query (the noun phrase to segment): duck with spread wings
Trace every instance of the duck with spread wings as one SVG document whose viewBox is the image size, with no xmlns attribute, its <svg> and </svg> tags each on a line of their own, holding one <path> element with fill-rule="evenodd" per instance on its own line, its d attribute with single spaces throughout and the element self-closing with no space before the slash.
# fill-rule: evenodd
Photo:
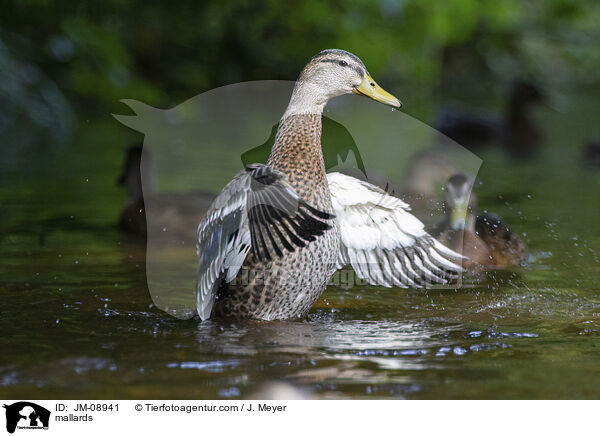
<svg viewBox="0 0 600 436">
<path fill-rule="evenodd" d="M 309 61 L 298 78 L 288 106 L 280 121 L 272 150 L 267 163 L 250 165 L 236 176 L 217 197 L 198 228 L 197 312 L 202 320 L 215 316 L 245 317 L 264 320 L 287 319 L 304 316 L 325 289 L 335 271 L 349 263 L 360 277 L 373 285 L 422 288 L 454 280 L 460 271 L 462 257 L 444 246 L 425 232 L 423 224 L 411 214 L 406 203 L 371 184 L 339 173 L 326 174 L 321 146 L 322 112 L 328 101 L 335 96 L 352 93 L 363 95 L 395 108 L 401 107 L 400 101 L 385 91 L 372 79 L 362 61 L 354 55 L 342 50 L 333 49 L 320 52 Z"/>
</svg>

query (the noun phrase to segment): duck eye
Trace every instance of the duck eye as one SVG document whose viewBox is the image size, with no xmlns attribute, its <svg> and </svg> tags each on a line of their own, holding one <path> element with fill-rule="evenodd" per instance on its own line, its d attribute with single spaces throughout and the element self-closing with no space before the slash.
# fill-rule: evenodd
<svg viewBox="0 0 600 436">
<path fill-rule="evenodd" d="M 346 61 L 342 60 L 340 60 L 339 63 L 340 66 L 348 66 L 348 63 Z"/>
</svg>

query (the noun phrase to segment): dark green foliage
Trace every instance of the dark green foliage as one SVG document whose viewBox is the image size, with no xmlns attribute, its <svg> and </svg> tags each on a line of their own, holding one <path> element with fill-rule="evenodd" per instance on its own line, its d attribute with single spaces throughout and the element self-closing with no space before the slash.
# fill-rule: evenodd
<svg viewBox="0 0 600 436">
<path fill-rule="evenodd" d="M 543 81 L 568 83 L 595 82 L 600 55 L 596 47 L 600 6 L 596 1 L 548 0 L 540 2 L 472 0 L 430 0 L 331 1 L 307 0 L 284 2 L 272 0 L 226 2 L 221 0 L 144 2 L 137 0 L 111 0 L 91 2 L 52 2 L 44 0 L 4 1 L 0 22 L 0 36 L 16 58 L 39 66 L 79 107 L 117 110 L 121 98 L 132 98 L 163 107 L 175 105 L 193 95 L 226 84 L 247 80 L 278 79 L 294 80 L 299 70 L 312 55 L 324 48 L 339 47 L 354 52 L 366 61 L 371 72 L 394 87 L 406 83 L 429 89 L 444 77 L 448 85 L 463 86 L 465 72 L 497 75 L 502 80 L 514 75 L 534 76 Z"/>
</svg>

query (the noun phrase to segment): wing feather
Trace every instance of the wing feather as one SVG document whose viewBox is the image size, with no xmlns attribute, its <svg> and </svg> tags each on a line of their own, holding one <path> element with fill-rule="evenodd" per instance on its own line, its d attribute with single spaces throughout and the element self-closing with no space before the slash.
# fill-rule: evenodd
<svg viewBox="0 0 600 436">
<path fill-rule="evenodd" d="M 374 285 L 423 288 L 446 283 L 456 278 L 462 270 L 460 263 L 464 258 L 438 242 L 425 231 L 422 223 L 409 212 L 410 207 L 401 200 L 366 182 L 338 173 L 327 174 L 332 200 L 332 205 L 340 227 L 341 246 L 337 264 L 339 268 L 350 263 L 359 277 Z"/>
</svg>

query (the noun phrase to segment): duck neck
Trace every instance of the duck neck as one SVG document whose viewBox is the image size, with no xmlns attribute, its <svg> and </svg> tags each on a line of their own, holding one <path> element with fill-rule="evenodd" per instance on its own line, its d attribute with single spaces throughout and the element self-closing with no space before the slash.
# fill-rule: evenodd
<svg viewBox="0 0 600 436">
<path fill-rule="evenodd" d="M 310 201 L 319 189 L 328 186 L 325 182 L 326 177 L 321 142 L 322 124 L 321 113 L 291 114 L 286 114 L 280 121 L 272 150 L 268 162 L 270 166 L 287 174 L 290 183 L 302 198 Z"/>
<path fill-rule="evenodd" d="M 286 110 L 281 119 L 294 115 L 316 114 L 321 115 L 327 102 L 335 95 L 330 95 L 323 87 L 309 81 L 302 80 L 302 74 L 300 79 L 296 82 L 290 101 Z"/>
<path fill-rule="evenodd" d="M 454 204 L 453 207 L 449 207 L 446 201 L 446 206 L 449 213 L 446 215 L 446 221 L 451 229 L 455 231 L 464 231 L 473 233 L 475 232 L 476 216 L 475 206 L 469 205 L 465 208 L 464 204 Z"/>
<path fill-rule="evenodd" d="M 476 217 L 473 211 L 469 211 L 468 216 L 467 214 L 466 229 L 467 230 L 472 233 L 476 233 L 475 232 Z"/>
</svg>

